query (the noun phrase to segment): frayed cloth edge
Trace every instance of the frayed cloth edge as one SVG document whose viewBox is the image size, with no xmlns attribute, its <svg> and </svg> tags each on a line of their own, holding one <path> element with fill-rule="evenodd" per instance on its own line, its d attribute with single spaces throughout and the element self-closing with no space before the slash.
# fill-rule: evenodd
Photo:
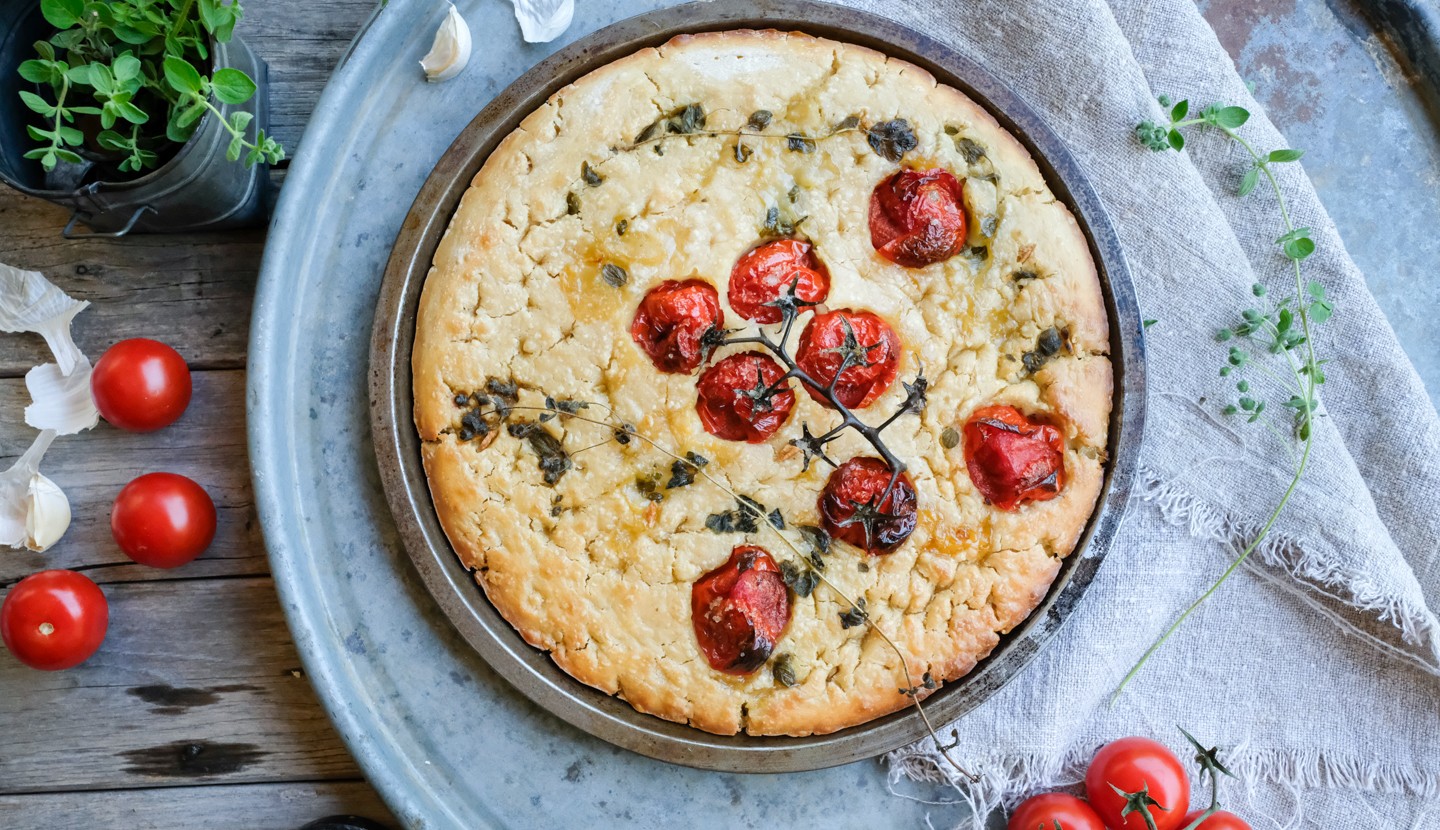
<svg viewBox="0 0 1440 830">
<path fill-rule="evenodd" d="M 1430 801 L 1440 799 L 1440 772 L 1376 762 L 1356 756 L 1319 750 L 1262 750 L 1241 744 L 1220 755 L 1237 780 L 1222 779 L 1220 794 L 1221 807 L 1241 810 L 1252 807 L 1260 786 L 1281 787 L 1296 793 L 1309 789 L 1331 789 L 1398 795 Z M 965 759 L 969 768 L 981 771 L 979 783 L 960 780 L 927 741 L 887 754 L 889 788 L 904 779 L 950 785 L 956 796 L 953 803 L 964 804 L 971 815 L 954 830 L 984 830 L 988 816 L 1001 808 L 1010 809 L 1032 794 L 1059 789 L 1079 792 L 1085 768 L 1098 747 L 1077 748 L 1055 756 L 1027 755 L 1000 755 Z M 1306 820 L 1298 797 L 1289 816 L 1271 817 L 1284 830 L 1301 827 Z M 1207 793 L 1197 790 L 1196 798 L 1208 798 Z"/>
<path fill-rule="evenodd" d="M 1388 653 L 1406 659 L 1433 674 L 1440 674 L 1440 624 L 1428 609 L 1382 591 L 1362 575 L 1341 567 L 1310 552 L 1298 538 L 1272 530 L 1254 551 L 1244 567 L 1325 615 L 1351 634 Z M 1155 505 L 1166 523 L 1187 528 L 1193 536 L 1217 540 L 1228 547 L 1232 555 L 1238 555 L 1260 531 L 1260 525 L 1236 517 L 1164 479 L 1155 470 L 1141 466 L 1135 495 L 1141 500 Z M 1399 633 L 1400 644 L 1364 630 L 1315 595 L 1355 609 Z"/>
</svg>

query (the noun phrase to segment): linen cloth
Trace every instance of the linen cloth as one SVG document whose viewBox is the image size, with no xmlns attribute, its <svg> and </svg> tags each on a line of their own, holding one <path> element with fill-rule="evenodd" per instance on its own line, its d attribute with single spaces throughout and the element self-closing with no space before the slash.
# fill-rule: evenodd
<svg viewBox="0 0 1440 830">
<path fill-rule="evenodd" d="M 851 0 L 950 43 L 993 71 L 1048 120 L 1086 171 L 1112 217 L 1134 276 L 1143 316 L 1159 321 L 1148 331 L 1149 419 L 1138 492 L 1113 549 L 1080 605 L 1047 650 L 1017 680 L 958 723 L 958 760 L 983 775 L 980 785 L 959 785 L 957 794 L 983 811 L 1040 789 L 1076 783 L 1097 746 L 1126 734 L 1153 735 L 1189 758 L 1179 724 L 1208 744 L 1218 744 L 1242 783 L 1226 782 L 1221 800 L 1259 827 L 1413 827 L 1440 813 L 1440 512 L 1440 420 L 1298 163 L 1274 166 L 1297 226 L 1311 226 L 1317 249 L 1302 271 L 1326 286 L 1338 311 L 1315 335 L 1328 375 L 1309 471 L 1267 543 L 1158 653 L 1112 706 L 1110 696 L 1131 664 L 1247 543 L 1282 493 L 1293 469 L 1285 447 L 1268 431 L 1220 415 L 1234 383 L 1217 375 L 1228 350 L 1213 335 L 1252 303 L 1251 283 L 1264 282 L 1277 297 L 1294 291 L 1293 277 L 1274 240 L 1283 230 L 1275 201 L 1263 184 L 1246 199 L 1233 195 L 1249 156 L 1221 135 L 1191 132 L 1185 153 L 1153 153 L 1136 143 L 1132 129 L 1143 118 L 1163 119 L 1155 94 L 1191 99 L 1193 113 L 1209 103 L 1239 104 L 1253 114 L 1240 132 L 1263 151 L 1288 146 L 1250 94 L 1208 25 L 1189 0 L 1070 0 L 934 2 Z M 891 777 L 952 778 L 928 740 L 890 755 Z M 1202 787 L 1193 803 L 1209 803 Z"/>
</svg>

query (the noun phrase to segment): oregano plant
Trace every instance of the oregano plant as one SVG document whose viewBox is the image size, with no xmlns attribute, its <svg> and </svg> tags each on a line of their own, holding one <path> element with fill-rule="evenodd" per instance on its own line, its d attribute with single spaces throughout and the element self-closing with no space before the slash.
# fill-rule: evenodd
<svg viewBox="0 0 1440 830">
<path fill-rule="evenodd" d="M 1274 198 L 1282 228 L 1275 241 L 1286 261 L 1292 283 L 1276 297 L 1263 283 L 1253 284 L 1248 306 L 1239 311 L 1233 324 L 1217 331 L 1216 339 L 1231 346 L 1218 374 L 1234 384 L 1234 392 L 1221 414 L 1268 429 L 1287 450 L 1293 469 L 1289 482 L 1258 531 L 1215 582 L 1181 613 L 1126 675 L 1115 692 L 1117 696 L 1156 651 L 1200 605 L 1210 598 L 1264 541 L 1291 500 L 1307 468 L 1313 445 L 1320 389 L 1325 381 L 1324 360 L 1318 356 L 1313 337 L 1314 329 L 1330 319 L 1335 309 L 1321 282 L 1306 279 L 1301 265 L 1316 249 L 1310 228 L 1295 226 L 1273 166 L 1299 161 L 1304 151 L 1296 149 L 1259 150 L 1237 131 L 1248 121 L 1250 113 L 1241 107 L 1212 104 L 1191 118 L 1189 101 L 1174 102 L 1161 95 L 1158 102 L 1168 110 L 1168 124 L 1147 120 L 1135 127 L 1138 140 L 1152 151 L 1182 150 L 1186 143 L 1184 129 L 1195 128 L 1216 131 L 1245 150 L 1250 160 L 1237 184 L 1237 196 L 1249 196 L 1263 179 Z"/>
<path fill-rule="evenodd" d="M 27 133 L 36 144 L 24 157 L 39 160 L 45 172 L 53 171 L 60 162 L 81 163 L 85 158 L 114 164 L 121 173 L 137 173 L 157 167 L 192 136 L 204 116 L 210 113 L 230 135 L 226 158 L 251 166 L 263 160 L 274 163 L 285 157 L 283 147 L 257 127 L 251 136 L 252 113 L 234 111 L 227 120 L 216 103 L 238 105 L 249 101 L 256 92 L 256 82 L 241 70 L 226 66 L 206 75 L 197 66 L 208 67 L 211 57 L 210 42 L 227 43 L 243 13 L 240 3 L 217 0 L 41 0 L 41 14 L 57 32 L 34 46 L 36 57 L 20 63 L 18 74 L 36 87 L 19 91 L 23 104 L 42 121 L 27 125 Z"/>
</svg>

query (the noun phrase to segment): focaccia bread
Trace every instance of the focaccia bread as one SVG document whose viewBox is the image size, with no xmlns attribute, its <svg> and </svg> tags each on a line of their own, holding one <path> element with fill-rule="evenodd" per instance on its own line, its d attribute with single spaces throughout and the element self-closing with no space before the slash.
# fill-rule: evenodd
<svg viewBox="0 0 1440 830">
<path fill-rule="evenodd" d="M 719 734 L 824 734 L 883 715 L 967 672 L 1038 605 L 1085 527 L 1101 492 L 1112 392 L 1105 304 L 1085 237 L 1025 149 L 977 104 L 916 66 L 859 47 L 791 32 L 739 31 L 685 36 L 614 62 L 561 89 L 503 140 L 474 179 L 439 246 L 422 294 L 413 353 L 415 416 L 434 505 L 452 545 L 503 617 L 568 673 L 651 714 Z M 888 486 L 869 503 L 888 518 L 869 523 L 820 515 L 834 466 L 880 452 L 858 429 L 844 429 L 813 458 L 793 441 L 830 432 L 842 415 L 798 377 L 716 394 L 709 372 L 727 358 L 767 347 L 730 341 L 762 331 L 777 339 L 783 324 L 756 325 L 779 304 L 735 308 L 731 281 L 751 252 L 779 240 L 784 290 L 801 300 L 784 351 L 807 367 L 848 359 L 834 387 L 860 421 L 879 427 L 882 444 L 907 468 L 903 482 L 877 457 Z M 820 315 L 856 337 L 852 355 L 801 340 Z M 729 437 L 724 416 L 701 417 L 703 393 L 751 418 Z M 871 542 L 890 519 L 906 526 L 898 544 Z M 828 278 L 828 289 L 806 295 L 815 274 Z M 760 522 L 734 496 L 764 506 Z M 855 497 L 837 496 L 841 510 L 859 510 Z M 843 540 L 863 525 L 860 544 Z"/>
</svg>

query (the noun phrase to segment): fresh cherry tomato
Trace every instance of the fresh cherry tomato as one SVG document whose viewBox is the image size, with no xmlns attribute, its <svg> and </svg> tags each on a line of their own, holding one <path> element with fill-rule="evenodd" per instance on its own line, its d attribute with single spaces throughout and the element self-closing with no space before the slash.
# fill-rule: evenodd
<svg viewBox="0 0 1440 830">
<path fill-rule="evenodd" d="M 135 338 L 118 342 L 105 352 L 94 367 L 91 378 L 91 392 L 97 408 L 106 421 L 118 428 L 134 432 L 147 432 L 160 429 L 179 419 L 188 405 L 192 392 L 191 376 L 184 359 L 170 346 L 151 339 Z"/>
<path fill-rule="evenodd" d="M 902 266 L 919 268 L 947 259 L 964 249 L 968 223 L 963 209 L 961 183 L 948 171 L 936 168 L 921 171 L 906 169 L 898 172 L 878 184 L 872 193 L 869 218 L 872 245 L 883 257 Z"/>
<path fill-rule="evenodd" d="M 760 324 L 773 324 L 783 321 L 782 309 L 773 304 L 788 293 L 793 283 L 796 299 L 813 305 L 824 302 L 829 293 L 830 283 L 828 272 L 815 255 L 811 243 L 802 240 L 782 239 L 763 244 L 749 251 L 738 260 L 732 270 L 727 295 L 731 308 L 743 318 Z"/>
<path fill-rule="evenodd" d="M 759 352 L 751 351 L 731 355 L 710 367 L 702 374 L 698 383 L 697 410 L 703 426 L 711 434 L 724 439 L 760 443 L 771 437 L 786 421 L 795 403 L 795 394 L 786 382 L 775 388 L 786 372 L 773 358 Z"/>
<path fill-rule="evenodd" d="M 111 516 L 112 535 L 119 546 L 132 560 L 151 567 L 175 568 L 194 560 L 210 545 L 216 530 L 217 514 L 212 500 L 201 486 L 186 476 L 158 471 L 138 477 L 125 486 L 115 500 Z"/>
<path fill-rule="evenodd" d="M 1196 830 L 1252 830 L 1251 826 L 1239 817 L 1227 811 L 1221 810 L 1213 814 L 1197 827 Z M 1186 828 L 1204 813 L 1205 809 L 1198 809 L 1187 814 L 1179 827 Z"/>
<path fill-rule="evenodd" d="M 1003 510 L 1010 511 L 1027 501 L 1042 501 L 1054 498 L 1064 486 L 1064 441 L 1057 427 L 1029 418 L 1013 407 L 1001 405 L 981 408 L 972 415 L 964 427 L 966 465 L 971 479 L 988 502 Z"/>
<path fill-rule="evenodd" d="M 703 362 L 713 345 L 707 342 L 707 335 L 720 330 L 723 318 L 716 289 L 704 280 L 691 279 L 683 281 L 666 281 L 650 290 L 642 300 L 631 325 L 631 337 L 646 353 L 662 373 L 690 373 Z"/>
<path fill-rule="evenodd" d="M 704 575 L 692 585 L 692 622 L 702 652 L 713 669 L 732 674 L 745 674 L 755 671 L 768 659 L 790 619 L 790 598 L 777 563 L 763 548 L 751 544 L 734 547 L 726 563 Z"/>
<path fill-rule="evenodd" d="M 819 502 L 819 510 L 824 528 L 834 538 L 841 539 L 871 554 L 888 554 L 897 549 L 914 532 L 917 522 L 917 497 L 912 481 L 904 472 L 897 478 L 887 497 L 881 498 L 892 479 L 893 472 L 886 461 L 872 457 L 855 457 L 843 463 L 832 472 L 823 489 Z"/>
<path fill-rule="evenodd" d="M 1064 793 L 1047 793 L 1030 797 L 1016 808 L 1007 825 L 1007 830 L 1105 830 L 1103 823 L 1094 810 L 1083 800 Z"/>
<path fill-rule="evenodd" d="M 1189 783 L 1181 763 L 1171 751 L 1158 742 L 1142 737 L 1129 737 L 1112 742 L 1099 750 L 1088 768 L 1085 779 L 1087 797 L 1091 806 L 1111 830 L 1146 830 L 1147 824 L 1140 812 L 1133 812 L 1121 817 L 1128 801 L 1115 788 L 1131 793 L 1140 793 L 1144 789 L 1159 806 L 1148 807 L 1157 830 L 1171 830 L 1184 827 L 1190 792 Z"/>
<path fill-rule="evenodd" d="M 26 577 L 11 588 L 0 609 L 0 638 L 19 661 L 33 668 L 50 671 L 68 669 L 81 663 L 94 654 L 104 640 L 109 620 L 108 604 L 102 590 L 86 576 L 70 570 L 47 570 Z"/>
<path fill-rule="evenodd" d="M 889 388 L 898 373 L 901 346 L 898 336 L 888 323 L 872 312 L 840 309 L 815 316 L 804 329 L 798 344 L 796 364 L 818 383 L 829 385 L 842 365 L 846 366 L 835 386 L 836 396 L 844 406 L 854 409 L 868 406 Z M 827 407 L 831 405 L 824 395 L 807 384 L 806 389 L 814 399 Z"/>
</svg>

